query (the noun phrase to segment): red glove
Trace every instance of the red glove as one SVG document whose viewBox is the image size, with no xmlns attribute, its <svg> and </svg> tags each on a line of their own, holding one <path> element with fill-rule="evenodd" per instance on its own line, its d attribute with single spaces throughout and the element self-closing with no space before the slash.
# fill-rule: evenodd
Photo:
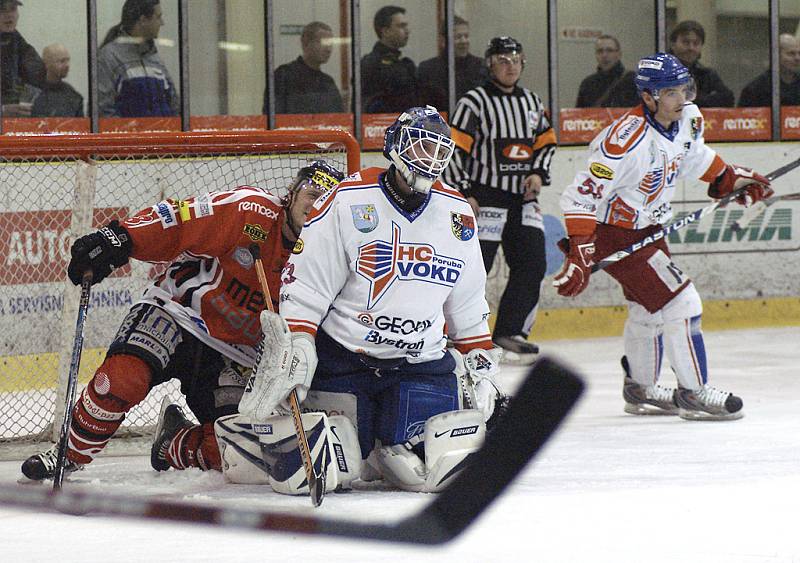
<svg viewBox="0 0 800 563">
<path fill-rule="evenodd" d="M 574 235 L 569 237 L 569 242 L 563 241 L 559 243 L 559 247 L 567 255 L 561 272 L 555 277 L 553 284 L 559 294 L 566 297 L 573 297 L 578 295 L 588 286 L 591 273 L 591 268 L 594 263 L 595 244 L 594 246 L 595 234 L 590 235 Z"/>
<path fill-rule="evenodd" d="M 715 199 L 719 199 L 741 188 L 745 188 L 744 192 L 735 198 L 738 204 L 748 207 L 759 201 L 773 196 L 774 192 L 770 186 L 770 180 L 748 168 L 727 164 L 723 172 L 709 185 L 708 195 Z"/>
</svg>

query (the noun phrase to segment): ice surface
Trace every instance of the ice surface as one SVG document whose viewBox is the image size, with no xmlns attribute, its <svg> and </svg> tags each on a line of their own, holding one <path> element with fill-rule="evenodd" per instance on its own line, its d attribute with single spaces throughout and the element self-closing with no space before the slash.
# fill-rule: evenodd
<svg viewBox="0 0 800 563">
<path fill-rule="evenodd" d="M 741 420 L 725 422 L 690 422 L 671 417 L 639 417 L 623 414 L 621 392 L 621 338 L 542 343 L 542 350 L 570 363 L 585 375 L 590 388 L 569 421 L 501 499 L 461 537 L 441 549 L 264 533 L 233 532 L 206 527 L 94 517 L 78 517 L 0 508 L 0 561 L 148 561 L 279 561 L 283 563 L 381 561 L 456 563 L 479 561 L 706 563 L 800 562 L 797 518 L 800 490 L 800 327 L 711 333 L 706 334 L 712 384 L 743 396 L 746 416 Z M 153 473 L 146 457 L 102 457 L 85 470 L 69 477 L 64 487 L 89 487 L 117 493 L 274 508 L 302 514 L 314 511 L 307 498 L 281 497 L 261 487 L 227 485 L 219 474 L 196 471 Z M 326 516 L 371 521 L 399 519 L 421 508 L 431 497 L 373 486 L 347 494 L 330 494 L 318 512 Z M 14 483 L 20 478 L 18 462 L 1 462 L 0 483 Z M 513 389 L 525 370 L 511 367 L 500 378 L 506 386 Z M 666 365 L 664 382 L 673 380 Z"/>
</svg>

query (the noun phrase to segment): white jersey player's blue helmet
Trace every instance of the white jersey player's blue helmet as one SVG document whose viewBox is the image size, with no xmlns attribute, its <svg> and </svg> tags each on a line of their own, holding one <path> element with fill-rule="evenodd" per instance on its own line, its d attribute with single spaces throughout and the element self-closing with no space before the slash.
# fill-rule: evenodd
<svg viewBox="0 0 800 563">
<path fill-rule="evenodd" d="M 665 89 L 685 87 L 686 91 L 686 101 L 694 100 L 695 90 L 694 81 L 687 67 L 682 64 L 678 58 L 671 54 L 660 52 L 651 56 L 645 57 L 639 60 L 635 82 L 638 92 L 649 92 L 654 98 L 658 99 L 661 91 Z"/>
<path fill-rule="evenodd" d="M 449 163 L 454 151 L 454 143 L 451 138 L 450 128 L 433 105 L 424 107 L 413 107 L 402 113 L 386 131 L 384 141 L 384 156 L 391 161 L 412 189 L 421 193 L 428 193 L 432 185 L 445 169 Z"/>
</svg>

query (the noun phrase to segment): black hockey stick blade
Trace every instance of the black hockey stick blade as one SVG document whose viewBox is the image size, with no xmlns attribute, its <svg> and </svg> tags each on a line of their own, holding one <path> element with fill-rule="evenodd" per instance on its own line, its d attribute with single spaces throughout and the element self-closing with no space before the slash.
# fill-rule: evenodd
<svg viewBox="0 0 800 563">
<path fill-rule="evenodd" d="M 92 270 L 87 270 L 83 275 L 81 283 L 81 289 L 77 320 L 67 384 L 64 415 L 60 431 L 56 464 L 53 481 L 53 490 L 61 489 L 65 471 L 69 437 L 69 430 L 72 420 L 72 411 L 75 398 L 83 346 L 85 322 L 88 311 L 93 274 Z"/>
<path fill-rule="evenodd" d="M 233 528 L 419 544 L 442 544 L 455 538 L 476 520 L 526 466 L 564 421 L 582 393 L 584 385 L 580 377 L 553 360 L 542 358 L 533 366 L 512 400 L 508 409 L 488 435 L 483 447 L 475 453 L 469 465 L 421 511 L 395 523 L 364 523 L 313 515 L 293 515 L 271 511 L 248 510 L 133 497 L 113 496 L 74 487 L 55 492 L 43 487 L 0 485 L 0 501 L 10 506 L 45 508 L 76 514 L 91 513 L 204 524 Z"/>
</svg>

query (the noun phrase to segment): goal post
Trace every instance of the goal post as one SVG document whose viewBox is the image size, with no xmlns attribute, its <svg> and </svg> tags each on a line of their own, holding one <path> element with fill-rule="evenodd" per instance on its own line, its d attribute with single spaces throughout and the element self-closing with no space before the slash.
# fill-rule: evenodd
<svg viewBox="0 0 800 563">
<path fill-rule="evenodd" d="M 325 160 L 350 174 L 360 169 L 360 150 L 353 136 L 342 130 L 280 130 L 272 131 L 157 133 L 0 137 L 0 363 L 0 457 L 18 457 L 17 452 L 40 442 L 58 440 L 58 425 L 53 423 L 63 416 L 64 397 L 79 290 L 67 280 L 66 269 L 73 240 L 115 218 L 121 219 L 167 198 L 180 199 L 244 185 L 259 187 L 282 196 L 300 168 L 317 159 Z M 124 315 L 158 270 L 158 265 L 134 261 L 116 271 L 93 291 L 86 327 L 86 342 L 79 380 L 82 388 L 102 361 Z M 119 435 L 144 436 L 154 427 L 162 397 L 183 401 L 176 379 L 153 390 L 148 398 L 128 413 Z"/>
</svg>

